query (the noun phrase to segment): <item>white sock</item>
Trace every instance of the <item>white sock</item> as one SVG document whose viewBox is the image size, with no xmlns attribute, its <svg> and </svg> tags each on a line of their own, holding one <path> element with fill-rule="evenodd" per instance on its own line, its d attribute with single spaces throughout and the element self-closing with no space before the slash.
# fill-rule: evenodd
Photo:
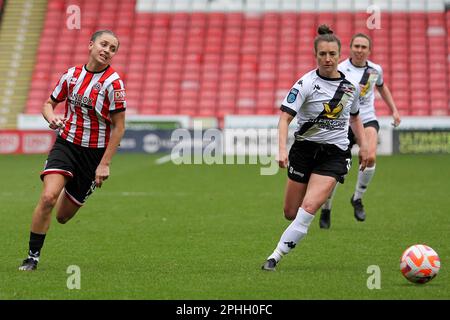
<svg viewBox="0 0 450 320">
<path fill-rule="evenodd" d="M 359 171 L 358 175 L 358 179 L 356 185 L 355 191 L 353 199 L 356 200 L 362 198 L 363 195 L 366 191 L 368 186 L 374 175 L 375 171 L 375 165 L 372 167 L 368 167 L 363 171 Z"/>
<path fill-rule="evenodd" d="M 336 192 L 338 186 L 338 182 L 333 189 L 325 203 L 322 205 L 322 209 L 332 210 L 331 209 L 332 205 L 332 201 Z"/>
<path fill-rule="evenodd" d="M 315 216 L 307 212 L 303 208 L 299 208 L 296 218 L 292 222 L 284 232 L 276 248 L 272 254 L 267 258 L 269 259 L 273 258 L 278 262 L 281 258 L 297 245 L 297 244 L 307 233 L 309 227 L 314 217 Z"/>
</svg>

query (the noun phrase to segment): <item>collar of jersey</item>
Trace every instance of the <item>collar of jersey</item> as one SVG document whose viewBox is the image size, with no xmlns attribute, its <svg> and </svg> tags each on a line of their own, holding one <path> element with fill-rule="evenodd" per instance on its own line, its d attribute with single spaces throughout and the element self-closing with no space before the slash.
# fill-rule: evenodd
<svg viewBox="0 0 450 320">
<path fill-rule="evenodd" d="M 330 78 L 322 76 L 319 73 L 319 71 L 320 70 L 316 69 L 316 73 L 321 79 L 329 81 L 339 81 L 345 79 L 345 75 L 340 71 L 338 70 L 339 74 L 340 72 L 341 77 L 339 78 Z"/>
<path fill-rule="evenodd" d="M 366 60 L 366 64 L 363 66 L 358 66 L 354 64 L 353 63 L 351 58 L 349 58 L 349 62 L 352 63 L 350 64 L 356 68 L 364 68 L 368 67 L 368 63 Z"/>
<path fill-rule="evenodd" d="M 100 71 L 94 72 L 87 69 L 86 64 L 83 66 L 86 72 L 92 73 L 94 74 L 101 73 L 107 70 L 110 66 L 109 64 L 107 67 Z"/>
</svg>

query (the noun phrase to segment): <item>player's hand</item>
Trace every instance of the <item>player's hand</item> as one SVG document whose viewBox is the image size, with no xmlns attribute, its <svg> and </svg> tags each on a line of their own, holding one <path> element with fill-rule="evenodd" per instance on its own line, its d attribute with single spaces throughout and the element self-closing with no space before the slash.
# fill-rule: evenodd
<svg viewBox="0 0 450 320">
<path fill-rule="evenodd" d="M 398 112 L 394 112 L 392 116 L 393 116 L 393 121 L 392 125 L 394 128 L 399 126 L 401 122 L 400 116 Z"/>
<path fill-rule="evenodd" d="M 98 186 L 100 189 L 104 181 L 108 179 L 110 172 L 109 166 L 100 164 L 97 168 L 96 171 L 95 180 L 97 188 Z"/>
<path fill-rule="evenodd" d="M 60 116 L 55 116 L 54 118 L 49 121 L 49 128 L 53 130 L 56 130 L 61 128 L 64 127 L 66 120 L 66 119 Z"/>
<path fill-rule="evenodd" d="M 359 149 L 359 153 L 358 155 L 359 157 L 360 171 L 365 171 L 363 170 L 367 167 L 368 159 L 368 148 L 366 145 L 362 145 Z"/>
<path fill-rule="evenodd" d="M 288 156 L 286 151 L 284 150 L 280 151 L 279 152 L 279 153 L 276 160 L 277 160 L 278 164 L 280 168 L 286 168 L 288 164 Z"/>
</svg>

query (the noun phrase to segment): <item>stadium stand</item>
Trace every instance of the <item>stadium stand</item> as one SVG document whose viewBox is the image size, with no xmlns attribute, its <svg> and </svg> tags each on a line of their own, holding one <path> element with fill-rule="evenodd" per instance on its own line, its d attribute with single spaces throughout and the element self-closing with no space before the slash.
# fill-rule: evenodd
<svg viewBox="0 0 450 320">
<path fill-rule="evenodd" d="M 0 129 L 14 129 L 17 124 L 17 115 L 23 112 L 28 96 L 32 74 L 35 63 L 37 47 L 40 41 L 41 33 L 41 27 L 43 23 L 45 14 L 46 4 L 45 0 L 12 0 L 7 1 L 2 1 L 3 7 L 3 11 L 1 15 L 0 36 Z"/>
<path fill-rule="evenodd" d="M 450 12 L 445 9 L 443 0 L 403 1 L 378 1 L 381 11 L 381 29 L 367 30 L 367 22 L 370 14 L 366 11 L 372 1 L 339 1 L 261 0 L 231 1 L 215 0 L 168 1 L 164 0 L 138 1 L 50 0 L 39 46 L 32 84 L 26 105 L 26 113 L 37 113 L 61 74 L 68 66 L 82 63 L 86 60 L 87 39 L 94 30 L 108 28 L 113 30 L 119 35 L 121 43 L 119 52 L 112 63 L 122 76 L 126 84 L 129 112 L 137 114 L 179 114 L 222 117 L 228 114 L 275 114 L 284 95 L 300 75 L 316 66 L 311 49 L 317 26 L 322 23 L 329 23 L 343 42 L 343 58 L 348 55 L 351 36 L 356 32 L 366 32 L 373 38 L 374 46 L 371 59 L 384 67 L 384 79 L 389 85 L 402 115 L 449 115 L 450 68 L 448 62 L 450 51 Z M 70 3 L 81 7 L 81 30 L 69 30 L 66 26 L 66 8 Z M 389 115 L 388 107 L 378 98 L 376 103 L 378 115 Z"/>
</svg>

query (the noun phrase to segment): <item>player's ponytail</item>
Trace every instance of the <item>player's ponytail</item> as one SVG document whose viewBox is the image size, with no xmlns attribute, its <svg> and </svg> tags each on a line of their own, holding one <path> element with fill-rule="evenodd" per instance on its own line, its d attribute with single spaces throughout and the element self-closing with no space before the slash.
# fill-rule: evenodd
<svg viewBox="0 0 450 320">
<path fill-rule="evenodd" d="M 341 43 L 339 38 L 335 35 L 333 31 L 328 25 L 323 24 L 319 26 L 317 31 L 318 35 L 315 39 L 314 42 L 314 47 L 316 54 L 317 52 L 318 43 L 322 41 L 331 42 L 335 42 L 338 44 L 339 52 L 340 54 L 341 47 Z"/>
<path fill-rule="evenodd" d="M 332 34 L 333 34 L 333 32 L 328 25 L 327 25 L 324 24 L 319 26 L 317 32 L 319 35 Z"/>
</svg>

